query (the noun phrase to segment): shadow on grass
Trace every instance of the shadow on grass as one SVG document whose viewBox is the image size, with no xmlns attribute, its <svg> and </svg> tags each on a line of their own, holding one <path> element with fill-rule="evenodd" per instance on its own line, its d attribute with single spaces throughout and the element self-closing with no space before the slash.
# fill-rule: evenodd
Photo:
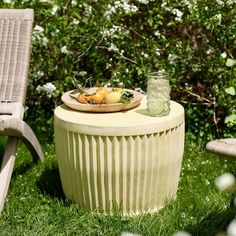
<svg viewBox="0 0 236 236">
<path fill-rule="evenodd" d="M 32 168 L 35 164 L 32 160 L 31 162 L 27 162 L 23 163 L 19 166 L 17 166 L 14 170 L 12 174 L 12 177 L 16 177 L 20 175 L 23 175 Z"/>
<path fill-rule="evenodd" d="M 45 170 L 43 172 L 39 179 L 36 183 L 36 185 L 42 193 L 46 193 L 48 195 L 52 197 L 55 197 L 59 199 L 64 201 L 65 199 L 65 198 L 62 187 L 60 177 L 58 168 L 55 166 L 54 166 L 50 168 L 49 167 Z"/>
<path fill-rule="evenodd" d="M 4 152 L 4 148 L 0 143 L 0 167 L 1 167 L 3 159 Z"/>
<path fill-rule="evenodd" d="M 0 139 L 0 168 L 2 164 L 2 163 L 5 150 L 6 138 L 1 136 Z"/>
<path fill-rule="evenodd" d="M 207 236 L 214 236 L 218 233 L 224 232 L 228 229 L 227 228 L 230 223 L 234 218 L 236 214 L 236 210 L 232 203 L 229 209 L 220 212 L 216 211 L 212 212 L 208 215 L 199 221 L 198 224 L 194 225 L 190 225 L 184 229 L 188 232 L 192 234 L 190 235 L 202 236 L 206 235 Z"/>
</svg>

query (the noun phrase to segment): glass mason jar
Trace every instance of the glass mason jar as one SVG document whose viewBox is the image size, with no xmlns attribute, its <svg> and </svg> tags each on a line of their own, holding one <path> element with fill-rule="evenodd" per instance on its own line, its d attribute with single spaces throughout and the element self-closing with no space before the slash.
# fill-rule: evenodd
<svg viewBox="0 0 236 236">
<path fill-rule="evenodd" d="M 160 70 L 157 72 L 153 72 L 148 74 L 147 79 L 147 109 L 150 115 L 153 116 L 165 116 L 169 114 L 170 110 L 170 88 L 168 76 L 165 70 Z"/>
</svg>

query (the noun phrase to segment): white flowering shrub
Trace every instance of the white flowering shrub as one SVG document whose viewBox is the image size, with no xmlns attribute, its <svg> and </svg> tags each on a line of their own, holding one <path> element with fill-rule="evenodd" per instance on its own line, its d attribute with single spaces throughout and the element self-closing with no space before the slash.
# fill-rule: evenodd
<svg viewBox="0 0 236 236">
<path fill-rule="evenodd" d="M 147 73 L 163 68 L 169 72 L 172 89 L 171 97 L 185 106 L 186 110 L 186 125 L 187 131 L 191 131 L 202 137 L 210 137 L 206 135 L 210 131 L 213 135 L 226 136 L 235 132 L 236 116 L 235 96 L 236 80 L 236 57 L 235 53 L 236 27 L 236 0 L 215 0 L 209 1 L 195 0 L 81 0 L 7 0 L 0 2 L 0 7 L 11 8 L 33 8 L 35 13 L 32 60 L 30 70 L 30 84 L 27 105 L 30 114 L 34 114 L 36 122 L 47 120 L 40 128 L 48 129 L 55 105 L 61 103 L 60 97 L 63 92 L 73 88 L 72 79 L 78 79 L 82 85 L 88 86 L 123 83 L 126 88 L 139 88 L 146 91 L 146 79 Z M 55 85 L 56 90 L 48 92 L 47 85 Z"/>
</svg>

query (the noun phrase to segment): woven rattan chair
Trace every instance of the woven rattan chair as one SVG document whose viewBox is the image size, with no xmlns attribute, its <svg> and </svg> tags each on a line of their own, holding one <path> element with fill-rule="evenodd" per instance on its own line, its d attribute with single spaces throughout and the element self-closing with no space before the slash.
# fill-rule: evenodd
<svg viewBox="0 0 236 236">
<path fill-rule="evenodd" d="M 34 133 L 23 119 L 25 98 L 27 86 L 28 72 L 31 50 L 31 43 L 33 20 L 33 9 L 0 9 L 0 135 L 8 136 L 4 153 L 1 165 L 0 176 L 0 212 L 2 210 L 9 186 L 11 177 L 13 171 L 16 153 L 17 143 L 18 139 L 21 139 L 26 145 L 30 151 L 34 159 L 34 160 L 43 159 L 43 153 L 39 143 Z"/>
<path fill-rule="evenodd" d="M 206 149 L 210 152 L 224 156 L 234 158 L 236 158 L 236 139 L 234 138 L 228 138 L 226 139 L 219 139 L 208 142 L 206 146 Z"/>
</svg>

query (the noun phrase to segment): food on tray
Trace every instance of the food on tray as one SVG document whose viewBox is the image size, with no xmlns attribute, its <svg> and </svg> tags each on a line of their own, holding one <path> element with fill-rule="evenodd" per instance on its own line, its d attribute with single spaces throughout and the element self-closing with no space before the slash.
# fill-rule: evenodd
<svg viewBox="0 0 236 236">
<path fill-rule="evenodd" d="M 106 99 L 106 103 L 109 104 L 119 103 L 121 99 L 122 93 L 117 91 L 110 91 L 112 92 L 108 92 L 105 99 Z"/>
<path fill-rule="evenodd" d="M 80 93 L 78 97 L 77 98 L 78 102 L 83 103 L 87 103 L 88 101 L 88 95 L 87 97 L 85 93 Z"/>
<path fill-rule="evenodd" d="M 80 93 L 77 98 L 77 101 L 81 103 L 98 104 L 108 104 L 121 103 L 128 104 L 131 100 L 133 97 L 133 93 L 125 90 L 122 88 L 113 88 L 111 89 L 103 87 L 100 87 L 90 93 L 91 92 L 85 90 Z"/>
</svg>

